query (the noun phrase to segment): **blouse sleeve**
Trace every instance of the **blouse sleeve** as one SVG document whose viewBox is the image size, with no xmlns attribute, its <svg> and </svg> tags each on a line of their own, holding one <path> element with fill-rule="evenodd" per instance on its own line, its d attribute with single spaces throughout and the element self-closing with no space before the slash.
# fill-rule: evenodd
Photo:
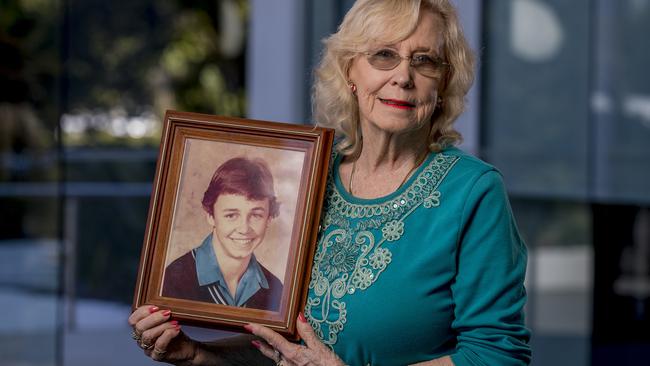
<svg viewBox="0 0 650 366">
<path fill-rule="evenodd" d="M 500 174 L 496 171 L 491 170 L 482 174 L 475 182 L 466 200 L 461 218 L 456 257 L 457 271 L 451 289 L 455 306 L 452 327 L 457 335 L 456 351 L 451 357 L 456 366 L 498 365 L 502 366 L 529 365 L 531 358 L 531 350 L 528 344 L 530 333 L 524 324 L 523 308 L 527 299 L 524 285 L 527 257 L 526 247 L 519 235 Z"/>
</svg>

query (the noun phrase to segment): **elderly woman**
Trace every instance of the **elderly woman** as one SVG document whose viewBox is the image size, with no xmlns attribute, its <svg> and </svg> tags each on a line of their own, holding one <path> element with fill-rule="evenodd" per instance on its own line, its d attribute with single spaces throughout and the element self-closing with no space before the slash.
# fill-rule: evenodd
<svg viewBox="0 0 650 366">
<path fill-rule="evenodd" d="M 200 343 L 189 339 L 172 324 L 168 312 L 144 306 L 133 313 L 129 320 L 142 341 L 156 346 L 146 353 L 155 359 L 186 365 L 264 364 L 255 358 L 255 348 L 278 365 L 525 365 L 530 362 L 529 333 L 524 324 L 526 249 L 517 232 L 500 175 L 494 168 L 452 147 L 461 138 L 452 125 L 464 107 L 464 99 L 473 79 L 473 57 L 462 34 L 455 11 L 448 0 L 358 0 L 346 16 L 337 33 L 326 39 L 324 57 L 317 71 L 314 92 L 314 114 L 318 124 L 335 128 L 340 138 L 333 159 L 320 236 L 312 270 L 307 304 L 297 323 L 303 343 L 294 345 L 267 328 L 252 323 L 244 327 L 257 338 L 238 337 L 213 343 Z"/>
</svg>

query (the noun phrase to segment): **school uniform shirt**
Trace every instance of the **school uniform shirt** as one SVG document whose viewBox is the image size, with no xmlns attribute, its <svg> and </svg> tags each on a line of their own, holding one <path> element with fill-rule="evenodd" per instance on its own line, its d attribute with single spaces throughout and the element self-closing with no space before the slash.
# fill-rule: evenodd
<svg viewBox="0 0 650 366">
<path fill-rule="evenodd" d="M 166 267 L 164 278 L 162 296 L 206 302 L 232 306 L 253 308 L 274 311 L 279 311 L 283 286 L 280 280 L 257 261 L 255 255 L 251 256 L 250 262 L 237 287 L 236 294 L 231 294 L 218 263 L 212 244 L 212 233 L 203 240 L 201 245 L 175 260 Z"/>
</svg>

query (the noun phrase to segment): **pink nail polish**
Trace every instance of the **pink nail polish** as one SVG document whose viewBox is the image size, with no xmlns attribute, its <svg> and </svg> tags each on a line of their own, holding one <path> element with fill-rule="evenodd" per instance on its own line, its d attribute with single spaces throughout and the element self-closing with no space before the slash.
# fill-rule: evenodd
<svg viewBox="0 0 650 366">
<path fill-rule="evenodd" d="M 159 310 L 159 308 L 155 306 L 153 306 L 149 308 L 149 313 L 152 314 L 157 311 Z"/>
<path fill-rule="evenodd" d="M 256 340 L 252 340 L 251 343 L 255 348 L 259 349 L 261 348 L 261 344 L 260 342 Z"/>
<path fill-rule="evenodd" d="M 247 324 L 243 326 L 243 330 L 244 328 L 247 332 L 252 334 L 253 332 L 252 326 L 249 324 Z"/>
<path fill-rule="evenodd" d="M 178 321 L 174 320 L 170 322 L 173 326 L 177 326 L 178 325 Z"/>
<path fill-rule="evenodd" d="M 299 321 L 304 322 L 302 323 L 307 323 L 307 320 L 302 312 L 300 312 L 298 317 Z"/>
<path fill-rule="evenodd" d="M 171 311 L 170 310 L 166 310 L 162 312 L 162 315 L 166 317 L 170 315 L 171 313 Z"/>
</svg>

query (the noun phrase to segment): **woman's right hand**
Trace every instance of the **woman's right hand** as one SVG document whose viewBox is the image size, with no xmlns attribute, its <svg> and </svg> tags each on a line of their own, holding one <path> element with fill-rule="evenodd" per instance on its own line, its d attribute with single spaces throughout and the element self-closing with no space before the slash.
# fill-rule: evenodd
<svg viewBox="0 0 650 366">
<path fill-rule="evenodd" d="M 178 364 L 184 364 L 191 365 L 198 351 L 198 344 L 187 336 L 180 330 L 180 326 L 177 321 L 171 319 L 171 312 L 168 310 L 162 310 L 155 306 L 145 305 L 135 310 L 129 317 L 128 321 L 133 329 L 133 338 L 144 351 L 145 355 L 155 360 Z"/>
</svg>

